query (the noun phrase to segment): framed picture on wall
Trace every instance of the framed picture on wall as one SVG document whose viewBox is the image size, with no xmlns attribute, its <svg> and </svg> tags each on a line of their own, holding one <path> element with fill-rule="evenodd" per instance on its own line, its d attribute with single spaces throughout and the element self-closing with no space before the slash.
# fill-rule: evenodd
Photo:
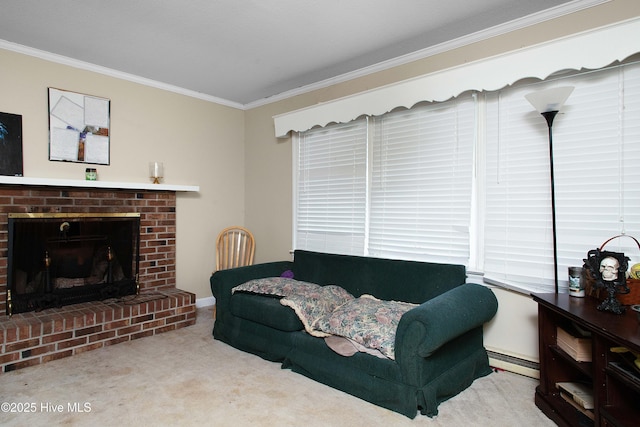
<svg viewBox="0 0 640 427">
<path fill-rule="evenodd" d="M 23 157 L 22 134 L 22 116 L 8 113 L 0 112 L 0 175 L 11 176 L 23 176 Z"/>
<path fill-rule="evenodd" d="M 106 165 L 110 164 L 110 99 L 108 99 L 49 87 L 49 160 L 75 162 Z"/>
</svg>

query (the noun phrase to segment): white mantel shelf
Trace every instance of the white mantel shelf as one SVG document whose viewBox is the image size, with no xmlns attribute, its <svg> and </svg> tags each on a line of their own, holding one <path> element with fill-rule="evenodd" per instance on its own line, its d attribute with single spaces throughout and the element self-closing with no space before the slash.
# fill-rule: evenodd
<svg viewBox="0 0 640 427">
<path fill-rule="evenodd" d="M 26 177 L 0 176 L 0 184 L 42 186 L 65 187 L 90 188 L 119 189 L 146 190 L 184 192 L 199 192 L 199 186 L 161 184 L 130 182 L 97 181 L 83 180 L 61 179 Z"/>
</svg>

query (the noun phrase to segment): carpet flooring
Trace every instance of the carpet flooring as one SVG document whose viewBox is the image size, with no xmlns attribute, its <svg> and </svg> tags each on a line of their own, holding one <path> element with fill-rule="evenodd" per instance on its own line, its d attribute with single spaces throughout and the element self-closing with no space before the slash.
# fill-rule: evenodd
<svg viewBox="0 0 640 427">
<path fill-rule="evenodd" d="M 449 426 L 555 426 L 534 404 L 534 390 L 538 380 L 507 372 L 496 372 L 475 381 L 470 388 L 439 406 L 439 416 L 432 418 L 420 415 L 412 420 L 316 382 L 258 357 L 235 349 L 212 338 L 213 321 L 211 308 L 199 308 L 196 325 L 190 327 L 104 348 L 21 370 L 0 374 L 0 424 L 4 426 L 44 426 L 57 425 L 80 426 L 282 426 Z"/>
</svg>

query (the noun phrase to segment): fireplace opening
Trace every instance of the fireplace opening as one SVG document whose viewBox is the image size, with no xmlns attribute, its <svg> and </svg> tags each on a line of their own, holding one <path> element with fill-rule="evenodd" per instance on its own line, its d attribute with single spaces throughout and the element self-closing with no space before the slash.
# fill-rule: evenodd
<svg viewBox="0 0 640 427">
<path fill-rule="evenodd" d="M 140 213 L 73 214 L 8 214 L 8 290 L 6 311 L 8 315 L 85 302 L 120 297 L 138 293 L 140 222 Z"/>
</svg>

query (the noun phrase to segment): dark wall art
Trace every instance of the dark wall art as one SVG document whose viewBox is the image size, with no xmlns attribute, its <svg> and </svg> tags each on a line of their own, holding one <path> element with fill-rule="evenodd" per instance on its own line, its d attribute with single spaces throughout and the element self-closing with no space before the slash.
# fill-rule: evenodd
<svg viewBox="0 0 640 427">
<path fill-rule="evenodd" d="M 23 176 L 23 158 L 22 135 L 22 116 L 14 114 L 0 112 L 0 175 L 11 176 Z"/>
</svg>

